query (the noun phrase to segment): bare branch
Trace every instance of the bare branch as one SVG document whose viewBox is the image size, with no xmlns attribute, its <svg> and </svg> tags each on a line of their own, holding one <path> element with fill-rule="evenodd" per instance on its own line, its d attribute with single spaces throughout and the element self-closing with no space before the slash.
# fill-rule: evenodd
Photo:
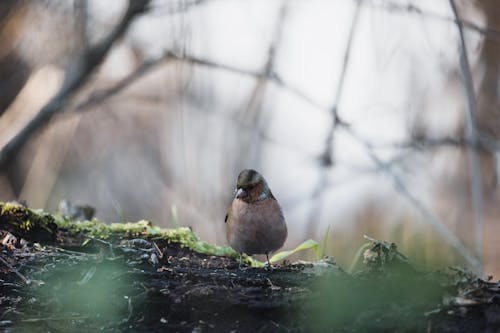
<svg viewBox="0 0 500 333">
<path fill-rule="evenodd" d="M 247 157 L 250 152 L 254 157 L 254 162 L 258 165 L 261 154 L 258 152 L 262 149 L 260 132 L 265 132 L 266 121 L 261 121 L 262 110 L 261 105 L 270 81 L 268 78 L 276 76 L 274 70 L 277 51 L 281 43 L 284 25 L 288 11 L 288 3 L 286 0 L 281 2 L 280 8 L 277 17 L 277 21 L 275 25 L 271 40 L 268 47 L 267 54 L 267 59 L 262 72 L 262 76 L 257 79 L 253 88 L 246 108 L 243 112 L 243 118 L 249 119 L 254 131 L 250 132 L 255 136 L 252 138 L 247 138 L 248 142 L 255 142 L 252 146 L 253 148 L 244 152 L 240 150 L 241 157 Z M 237 158 L 236 161 L 241 160 L 241 158 Z"/>
<path fill-rule="evenodd" d="M 136 69 L 124 78 L 111 87 L 110 88 L 101 90 L 94 93 L 86 100 L 76 106 L 75 111 L 86 111 L 91 107 L 101 103 L 120 92 L 124 89 L 147 73 L 161 63 L 169 59 L 169 55 L 165 56 L 164 55 L 157 58 L 151 59 L 145 61 Z"/>
<path fill-rule="evenodd" d="M 207 2 L 207 0 L 185 0 L 181 1 L 169 1 L 157 4 L 153 3 L 151 7 L 152 15 L 150 16 L 173 15 L 181 13 L 185 13 L 191 9 L 201 5 Z"/>
<path fill-rule="evenodd" d="M 338 107 L 341 100 L 346 73 L 349 62 L 353 39 L 356 29 L 363 0 L 357 0 L 357 3 L 352 21 L 342 64 L 342 69 L 340 74 L 333 105 L 330 110 L 332 117 L 332 122 L 325 143 L 325 149 L 320 158 L 322 166 L 317 184 L 312 196 L 313 203 L 311 207 L 307 230 L 314 230 L 314 225 L 321 214 L 322 202 L 322 195 L 328 183 L 328 171 L 327 167 L 331 167 L 333 164 L 333 145 L 335 129 L 339 126 L 348 126 L 345 122 L 341 120 L 338 111 Z"/>
<path fill-rule="evenodd" d="M 231 72 L 247 76 L 251 76 L 257 79 L 266 79 L 276 84 L 276 85 L 314 107 L 321 110 L 326 110 L 326 107 L 318 103 L 304 93 L 284 82 L 280 76 L 275 72 L 271 70 L 268 74 L 264 71 L 251 71 L 220 63 L 186 55 L 180 56 L 174 53 L 169 53 L 169 57 L 185 62 L 202 66 L 214 68 Z"/>
<path fill-rule="evenodd" d="M 20 272 L 7 262 L 4 258 L 0 256 L 0 260 L 9 270 L 17 275 L 26 285 L 30 285 L 32 281 L 24 276 Z"/>
<path fill-rule="evenodd" d="M 261 72 L 245 70 L 240 68 L 219 63 L 188 55 L 179 55 L 174 52 L 169 50 L 159 57 L 151 59 L 145 61 L 135 70 L 113 86 L 109 88 L 93 93 L 88 100 L 84 101 L 76 107 L 76 111 L 85 111 L 91 107 L 102 102 L 118 93 L 154 68 L 161 63 L 172 61 L 182 62 L 216 69 L 253 77 L 258 79 L 271 81 L 282 89 L 288 92 L 292 95 L 302 100 L 316 109 L 327 111 L 326 107 L 321 105 L 297 89 L 289 85 L 285 82 L 272 70 L 265 70 Z"/>
<path fill-rule="evenodd" d="M 339 124 L 346 124 L 341 119 L 338 112 L 338 108 L 341 101 L 344 86 L 344 82 L 352 48 L 353 39 L 358 23 L 359 13 L 360 13 L 363 0 L 357 0 L 357 3 L 352 21 L 349 33 L 341 70 L 335 95 L 333 106 L 331 107 L 332 119 L 332 123 L 326 139 L 325 150 L 321 159 L 324 166 L 331 166 L 333 163 L 333 140 L 335 129 Z"/>
<path fill-rule="evenodd" d="M 450 17 L 439 14 L 428 10 L 424 10 L 418 7 L 413 4 L 400 4 L 400 3 L 384 1 L 383 4 L 374 4 L 372 0 L 371 2 L 365 2 L 366 5 L 372 8 L 384 9 L 391 12 L 397 12 L 399 13 L 404 12 L 412 14 L 419 15 L 423 17 L 458 24 L 462 24 L 463 28 L 476 32 L 484 36 L 493 40 L 500 41 L 500 30 L 489 27 L 482 27 L 474 22 L 456 17 Z"/>
<path fill-rule="evenodd" d="M 108 36 L 92 48 L 89 49 L 76 59 L 67 72 L 62 86 L 60 90 L 38 113 L 34 118 L 1 149 L 0 154 L 0 168 L 5 167 L 8 163 L 23 146 L 32 135 L 46 125 L 55 114 L 62 111 L 65 107 L 74 93 L 84 84 L 94 70 L 102 61 L 115 42 L 122 37 L 132 21 L 136 16 L 146 11 L 150 1 L 134 0 L 130 0 L 126 12 L 118 24 Z"/>
<path fill-rule="evenodd" d="M 471 147 L 466 149 L 469 166 L 469 170 L 471 182 L 471 194 L 474 211 L 476 226 L 476 251 L 480 258 L 482 257 L 483 233 L 483 190 L 481 172 L 479 159 L 476 152 L 477 142 L 478 140 L 476 118 L 476 102 L 473 81 L 464 37 L 463 24 L 459 17 L 456 5 L 454 0 L 448 0 L 455 16 L 460 39 L 460 65 L 463 78 L 464 88 L 464 93 L 466 97 L 465 120 L 465 130 L 467 140 L 471 142 Z"/>
<path fill-rule="evenodd" d="M 486 152 L 492 154 L 500 151 L 500 143 L 497 139 L 486 133 L 477 130 L 477 141 L 472 141 L 464 137 L 451 137 L 447 136 L 443 137 L 428 137 L 420 136 L 411 138 L 409 141 L 386 145 L 377 145 L 377 148 L 410 148 L 419 150 L 431 148 L 450 147 L 454 147 L 458 149 L 473 149 L 479 152 Z"/>
</svg>

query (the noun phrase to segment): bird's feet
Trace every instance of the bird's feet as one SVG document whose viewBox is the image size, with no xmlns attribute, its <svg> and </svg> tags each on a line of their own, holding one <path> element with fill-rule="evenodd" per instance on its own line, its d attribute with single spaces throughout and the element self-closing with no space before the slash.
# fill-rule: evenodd
<svg viewBox="0 0 500 333">
<path fill-rule="evenodd" d="M 247 267 L 243 262 L 242 255 L 242 253 L 240 253 L 239 264 L 238 268 L 240 269 L 238 270 L 244 271 L 248 269 L 248 265 Z"/>
<path fill-rule="evenodd" d="M 273 267 L 271 263 L 270 262 L 269 257 L 269 253 L 266 253 L 266 256 L 267 262 L 264 266 L 264 269 L 269 271 L 271 272 L 273 271 Z"/>
</svg>

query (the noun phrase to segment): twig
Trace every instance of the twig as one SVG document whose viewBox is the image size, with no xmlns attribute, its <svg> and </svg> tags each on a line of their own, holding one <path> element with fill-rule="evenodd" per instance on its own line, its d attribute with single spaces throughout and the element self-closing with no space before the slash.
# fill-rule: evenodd
<svg viewBox="0 0 500 333">
<path fill-rule="evenodd" d="M 85 236 L 88 238 L 98 242 L 107 246 L 108 246 L 111 256 L 111 258 L 116 258 L 116 256 L 113 249 L 113 244 L 109 242 L 105 241 L 101 239 L 90 236 Z"/>
<path fill-rule="evenodd" d="M 97 270 L 97 266 L 94 265 L 87 271 L 80 281 L 76 281 L 77 285 L 81 286 L 88 283 L 92 278 L 95 274 Z"/>
<path fill-rule="evenodd" d="M 466 138 L 462 137 L 452 137 L 448 136 L 440 137 L 425 137 L 421 136 L 412 138 L 408 141 L 392 144 L 378 145 L 374 148 L 401 148 L 399 149 L 410 148 L 420 150 L 425 148 L 448 147 L 455 147 L 460 149 L 467 148 L 482 152 L 495 153 L 500 150 L 500 143 L 497 139 L 486 133 L 482 133 L 479 129 L 477 132 L 478 138 L 478 142 L 472 142 Z"/>
<path fill-rule="evenodd" d="M 459 17 L 456 5 L 454 0 L 449 0 L 449 2 L 455 17 L 460 38 L 460 66 L 464 81 L 464 93 L 467 98 L 465 112 L 465 127 L 467 140 L 471 142 L 471 146 L 466 149 L 468 161 L 471 184 L 471 194 L 476 224 L 475 241 L 477 255 L 482 259 L 483 233 L 483 190 L 480 163 L 476 150 L 477 142 L 476 103 L 472 74 L 471 73 L 463 31 L 463 24 Z"/>
<path fill-rule="evenodd" d="M 363 239 L 364 238 L 369 241 L 373 243 L 379 243 L 380 241 L 367 235 L 363 235 Z"/>
<path fill-rule="evenodd" d="M 263 146 L 260 141 L 261 139 L 260 132 L 266 132 L 265 126 L 267 122 L 261 120 L 262 116 L 262 104 L 270 79 L 274 79 L 276 75 L 274 71 L 277 51 L 281 42 L 284 24 L 288 10 L 288 3 L 286 0 L 281 2 L 276 24 L 267 51 L 267 59 L 260 76 L 257 77 L 245 110 L 243 111 L 242 120 L 249 119 L 249 121 L 243 121 L 239 123 L 248 124 L 253 127 L 252 136 L 254 137 L 246 139 L 250 142 L 255 142 L 251 146 L 252 150 L 241 150 L 241 157 L 235 160 L 242 160 L 250 154 L 252 154 L 255 165 L 259 165 L 259 160 L 262 155 L 260 151 Z"/>
<path fill-rule="evenodd" d="M 152 11 L 152 16 L 169 15 L 173 15 L 186 12 L 192 8 L 196 7 L 202 4 L 208 0 L 184 0 L 182 1 L 169 1 L 157 4 L 153 4 L 151 9 Z"/>
<path fill-rule="evenodd" d="M 353 40 L 358 23 L 359 15 L 363 1 L 364 0 L 357 0 L 357 3 L 352 21 L 345 50 L 340 74 L 335 94 L 333 106 L 331 107 L 332 123 L 326 139 L 325 150 L 322 157 L 322 162 L 324 166 L 331 166 L 333 163 L 333 140 L 336 127 L 341 124 L 346 124 L 339 116 L 338 108 L 340 104 L 342 96 L 346 74 L 349 63 Z"/>
<path fill-rule="evenodd" d="M 247 76 L 251 76 L 260 79 L 266 79 L 271 81 L 281 88 L 316 108 L 325 111 L 326 107 L 318 103 L 304 93 L 284 82 L 284 81 L 276 72 L 272 71 L 267 74 L 265 72 L 245 70 L 240 68 L 204 59 L 186 55 L 180 56 L 172 52 L 168 54 L 171 58 L 181 61 L 202 66 L 214 68 L 231 72 Z"/>
<path fill-rule="evenodd" d="M 0 168 L 5 167 L 8 163 L 23 146 L 33 134 L 46 125 L 53 116 L 64 109 L 72 96 L 87 80 L 96 67 L 101 63 L 108 52 L 116 41 L 123 36 L 132 21 L 134 17 L 146 11 L 149 4 L 150 0 L 129 0 L 128 6 L 124 15 L 118 24 L 106 38 L 92 48 L 87 50 L 79 57 L 72 64 L 67 72 L 62 86 L 58 93 L 43 107 L 32 120 L 11 139 L 0 151 Z"/>
<path fill-rule="evenodd" d="M 87 315 L 79 315 L 79 316 L 59 317 L 52 317 L 34 318 L 22 319 L 19 321 L 24 322 L 37 322 L 48 321 L 57 320 L 55 321 L 62 320 L 71 320 L 86 319 L 90 317 Z"/>
<path fill-rule="evenodd" d="M 334 103 L 330 110 L 332 117 L 332 121 L 325 143 L 325 149 L 321 157 L 321 162 L 323 167 L 320 171 L 318 183 L 315 190 L 312 195 L 313 202 L 311 207 L 308 225 L 308 230 L 315 230 L 313 228 L 321 214 L 322 202 L 322 195 L 326 186 L 328 178 L 328 171 L 327 167 L 333 166 L 333 145 L 335 129 L 339 126 L 347 126 L 347 123 L 341 120 L 338 111 L 338 107 L 341 101 L 344 83 L 351 52 L 353 40 L 357 25 L 360 11 L 363 0 L 357 0 L 357 3 L 352 21 L 343 60 L 342 67 L 334 99 Z"/>
<path fill-rule="evenodd" d="M 81 112 L 88 111 L 91 107 L 103 102 L 107 99 L 115 95 L 146 74 L 160 64 L 171 61 L 177 61 L 227 71 L 238 74 L 255 77 L 257 79 L 267 79 L 286 91 L 319 110 L 326 110 L 326 107 L 318 103 L 308 96 L 296 88 L 291 86 L 282 80 L 278 74 L 272 71 L 267 72 L 250 71 L 212 61 L 207 60 L 193 56 L 187 55 L 179 55 L 174 52 L 169 50 L 159 57 L 146 60 L 139 67 L 113 86 L 94 93 L 86 100 L 76 106 L 75 111 Z"/>
<path fill-rule="evenodd" d="M 384 1 L 383 4 L 376 4 L 372 1 L 364 3 L 372 8 L 381 9 L 386 9 L 387 11 L 400 12 L 404 12 L 412 14 L 420 15 L 425 18 L 428 18 L 448 22 L 456 23 L 456 24 L 460 23 L 463 27 L 476 32 L 488 38 L 500 41 L 500 30 L 495 28 L 487 27 L 482 27 L 475 23 L 474 22 L 456 17 L 451 18 L 428 10 L 424 10 L 417 6 L 413 4 L 400 4 L 400 3 Z"/>
<path fill-rule="evenodd" d="M 131 296 L 127 296 L 128 300 L 128 315 L 126 321 L 126 322 L 130 322 L 131 318 L 132 319 L 133 314 L 133 310 L 132 297 Z"/>
<path fill-rule="evenodd" d="M 91 107 L 96 105 L 115 95 L 120 92 L 141 77 L 146 74 L 158 65 L 163 62 L 171 58 L 169 53 L 168 53 L 157 58 L 149 59 L 145 61 L 136 69 L 128 75 L 113 86 L 109 88 L 98 91 L 92 94 L 88 99 L 76 106 L 75 111 L 86 111 Z"/>
<path fill-rule="evenodd" d="M 14 273 L 27 285 L 30 285 L 32 281 L 23 275 L 16 269 L 12 266 L 5 260 L 0 256 L 0 261 Z"/>
<path fill-rule="evenodd" d="M 63 253 L 69 256 L 97 256 L 94 254 L 90 254 L 88 253 L 75 251 L 57 247 L 45 246 L 52 249 L 53 251 Z"/>
<path fill-rule="evenodd" d="M 163 257 L 163 253 L 162 251 L 158 246 L 155 241 L 152 241 L 153 246 L 157 253 L 159 259 L 162 259 Z"/>
<path fill-rule="evenodd" d="M 89 46 L 89 38 L 88 31 L 87 27 L 89 19 L 88 6 L 88 0 L 80 0 L 74 4 L 75 10 L 75 18 L 74 23 L 77 34 L 76 38 L 80 40 L 79 47 L 83 50 L 87 50 Z"/>
</svg>

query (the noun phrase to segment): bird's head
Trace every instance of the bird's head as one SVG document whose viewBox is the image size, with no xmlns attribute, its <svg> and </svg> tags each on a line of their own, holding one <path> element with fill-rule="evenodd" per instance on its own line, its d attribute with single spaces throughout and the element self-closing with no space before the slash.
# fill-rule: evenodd
<svg viewBox="0 0 500 333">
<path fill-rule="evenodd" d="M 256 171 L 252 169 L 246 169 L 241 171 L 238 177 L 237 181 L 235 197 L 236 199 L 240 199 L 244 201 L 249 203 L 258 201 L 263 200 L 267 198 L 274 198 L 270 190 L 266 181 L 261 174 Z"/>
</svg>

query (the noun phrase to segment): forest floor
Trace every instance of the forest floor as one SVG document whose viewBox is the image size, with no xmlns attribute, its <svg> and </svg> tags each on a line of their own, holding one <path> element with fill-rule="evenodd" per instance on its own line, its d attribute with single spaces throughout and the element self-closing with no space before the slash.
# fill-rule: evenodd
<svg viewBox="0 0 500 333">
<path fill-rule="evenodd" d="M 145 223 L 104 225 L 96 221 L 77 222 L 38 211 L 33 211 L 20 205 L 0 203 L 0 331 L 9 332 L 261 332 L 500 332 L 500 283 L 481 279 L 463 269 L 451 268 L 430 272 L 419 272 L 410 265 L 394 244 L 375 241 L 363 254 L 365 268 L 355 274 L 347 274 L 329 258 L 312 263 L 306 262 L 292 263 L 285 261 L 271 269 L 248 267 L 240 271 L 235 255 L 228 250 L 199 242 L 187 228 L 171 231 L 155 228 Z"/>
</svg>

